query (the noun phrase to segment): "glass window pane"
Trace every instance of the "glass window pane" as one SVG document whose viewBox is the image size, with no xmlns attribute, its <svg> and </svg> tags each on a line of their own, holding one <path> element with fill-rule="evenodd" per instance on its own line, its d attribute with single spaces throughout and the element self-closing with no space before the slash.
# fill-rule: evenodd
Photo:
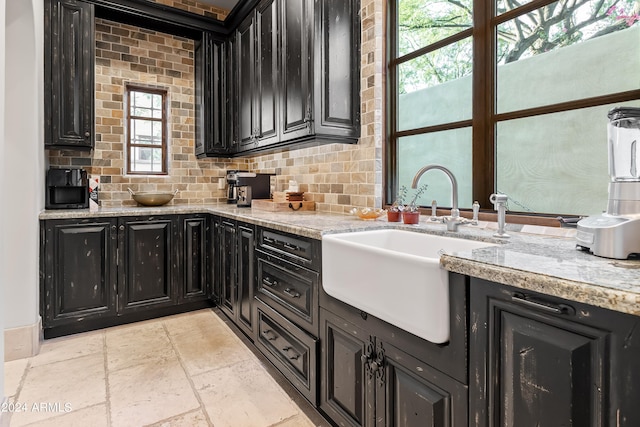
<svg viewBox="0 0 640 427">
<path fill-rule="evenodd" d="M 471 37 L 438 50 L 398 65 L 399 84 L 398 107 L 398 130 L 404 130 L 470 119 L 472 108 L 472 52 Z"/>
<path fill-rule="evenodd" d="M 429 164 L 436 164 L 448 168 L 456 178 L 458 185 L 459 208 L 472 208 L 472 156 L 471 152 L 472 140 L 471 128 L 465 128 L 400 138 L 398 142 L 398 178 L 399 186 L 405 185 L 408 189 L 409 199 L 404 202 L 408 204 L 415 193 L 410 187 L 413 178 L 418 170 Z M 428 188 L 418 201 L 421 206 L 430 206 L 432 200 L 436 200 L 439 206 L 450 207 L 452 190 L 450 181 L 442 171 L 432 170 L 425 173 L 418 182 L 418 187 L 427 183 Z"/>
<path fill-rule="evenodd" d="M 472 23 L 472 0 L 462 0 L 454 2 L 439 0 L 398 0 L 398 27 L 399 57 L 407 54 L 471 27 Z"/>
<path fill-rule="evenodd" d="M 610 10 L 612 1 L 578 0 L 574 2 L 557 2 L 504 23 L 497 28 L 498 50 L 497 111 L 501 113 L 636 89 L 640 88 L 640 16 L 634 15 L 625 20 L 619 18 L 633 13 L 633 0 L 620 0 L 617 4 L 620 9 Z"/>
<path fill-rule="evenodd" d="M 162 122 L 135 119 L 131 121 L 131 144 L 145 144 L 162 145 Z"/>
<path fill-rule="evenodd" d="M 137 107 L 148 108 L 152 108 L 152 94 L 143 92 L 132 91 L 132 106 Z"/>
<path fill-rule="evenodd" d="M 509 195 L 509 210 L 523 212 L 589 215 L 601 213 L 607 207 L 609 177 L 608 172 L 607 112 L 615 105 L 609 105 L 503 122 L 498 124 L 496 155 L 497 191 Z M 640 107 L 640 102 L 636 101 L 625 105 Z"/>
</svg>

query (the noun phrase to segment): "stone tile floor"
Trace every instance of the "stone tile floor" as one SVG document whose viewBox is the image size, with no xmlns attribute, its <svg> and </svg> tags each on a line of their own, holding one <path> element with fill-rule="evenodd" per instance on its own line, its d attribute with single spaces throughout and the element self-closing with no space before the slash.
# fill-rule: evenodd
<svg viewBox="0 0 640 427">
<path fill-rule="evenodd" d="M 188 313 L 59 338 L 46 340 L 37 356 L 5 363 L 5 392 L 9 404 L 24 411 L 11 413 L 10 426 L 77 426 L 110 427 L 131 426 L 310 427 L 315 425 L 268 372 L 266 366 L 242 341 L 214 311 L 206 309 Z"/>
</svg>

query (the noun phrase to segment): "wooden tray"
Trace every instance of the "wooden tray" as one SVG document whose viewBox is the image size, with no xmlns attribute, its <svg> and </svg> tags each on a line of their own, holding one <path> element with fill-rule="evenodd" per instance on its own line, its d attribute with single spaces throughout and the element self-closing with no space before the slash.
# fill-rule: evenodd
<svg viewBox="0 0 640 427">
<path fill-rule="evenodd" d="M 302 201 L 280 202 L 275 202 L 270 199 L 253 199 L 251 204 L 252 209 L 256 209 L 277 212 L 285 212 L 308 211 L 315 211 L 315 201 Z"/>
</svg>

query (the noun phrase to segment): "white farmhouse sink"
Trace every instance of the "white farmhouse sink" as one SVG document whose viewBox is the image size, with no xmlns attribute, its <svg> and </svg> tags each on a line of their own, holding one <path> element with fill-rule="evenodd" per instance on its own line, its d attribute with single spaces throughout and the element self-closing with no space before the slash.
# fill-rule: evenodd
<svg viewBox="0 0 640 427">
<path fill-rule="evenodd" d="M 448 272 L 439 266 L 440 251 L 449 253 L 487 247 L 496 245 L 490 243 L 391 229 L 325 235 L 322 239 L 322 286 L 329 295 L 433 343 L 446 343 L 450 335 Z"/>
</svg>

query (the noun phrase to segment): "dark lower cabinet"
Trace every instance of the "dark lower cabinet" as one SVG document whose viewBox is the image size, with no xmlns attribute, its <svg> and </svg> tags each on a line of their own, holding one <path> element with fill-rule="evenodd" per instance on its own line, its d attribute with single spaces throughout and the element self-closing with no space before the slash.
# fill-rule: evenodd
<svg viewBox="0 0 640 427">
<path fill-rule="evenodd" d="M 254 312 L 253 301 L 255 284 L 254 235 L 254 226 L 220 217 L 214 218 L 215 235 L 216 263 L 219 267 L 214 281 L 216 285 L 220 308 L 226 315 L 252 339 L 254 334 Z"/>
<path fill-rule="evenodd" d="M 122 313 L 133 312 L 153 307 L 175 305 L 177 301 L 177 294 L 174 288 L 174 276 L 177 266 L 177 257 L 176 248 L 177 240 L 175 235 L 176 229 L 175 219 L 170 217 L 161 217 L 143 218 L 121 218 L 119 228 L 119 255 L 120 277 L 118 294 L 119 298 L 118 311 Z"/>
<path fill-rule="evenodd" d="M 472 278 L 471 287 L 471 310 L 477 332 L 470 337 L 470 424 L 481 426 L 640 426 L 640 408 L 637 404 L 637 396 L 640 391 L 640 338 L 635 334 L 640 320 L 636 317 Z"/>
<path fill-rule="evenodd" d="M 321 356 L 321 398 L 320 407 L 335 424 L 342 426 L 413 426 L 417 427 L 438 426 L 467 426 L 467 387 L 375 335 L 322 308 L 320 314 L 322 351 Z"/>
<path fill-rule="evenodd" d="M 116 315 L 117 279 L 116 255 L 117 251 L 117 219 L 98 218 L 74 222 L 63 220 L 46 221 L 41 228 L 41 302 L 41 313 L 45 327 L 72 324 L 86 318 L 99 319 Z"/>
<path fill-rule="evenodd" d="M 206 299 L 210 297 L 209 284 L 214 279 L 211 273 L 212 267 L 209 239 L 210 233 L 210 224 L 211 220 L 209 215 L 200 214 L 191 216 L 179 216 L 178 220 L 182 233 L 182 251 L 179 255 L 180 262 L 178 266 L 180 273 L 178 283 L 179 290 L 178 294 L 181 302 Z"/>
<path fill-rule="evenodd" d="M 211 276 L 208 272 L 210 242 L 209 215 L 180 215 L 52 220 L 41 221 L 41 311 L 45 338 L 79 332 L 209 306 Z"/>
</svg>

